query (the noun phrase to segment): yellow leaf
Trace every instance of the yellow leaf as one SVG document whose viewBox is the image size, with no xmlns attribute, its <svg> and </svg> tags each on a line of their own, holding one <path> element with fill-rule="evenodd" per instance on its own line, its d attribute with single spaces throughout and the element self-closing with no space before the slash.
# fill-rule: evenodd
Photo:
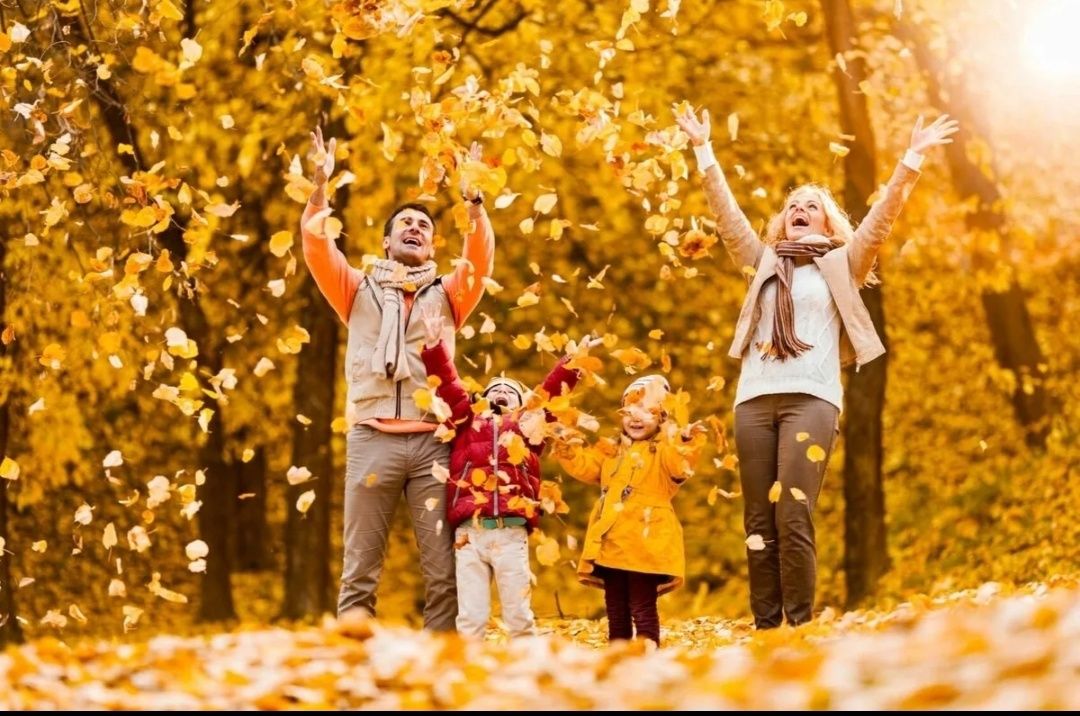
<svg viewBox="0 0 1080 716">
<path fill-rule="evenodd" d="M 470 474 L 470 482 L 477 487 L 484 485 L 487 480 L 487 474 L 482 468 L 474 468 Z"/>
<path fill-rule="evenodd" d="M 40 553 L 44 553 L 47 548 L 47 542 L 44 540 L 39 540 L 31 543 L 31 549 L 36 552 Z"/>
<path fill-rule="evenodd" d="M 737 113 L 730 113 L 727 119 L 727 125 L 731 142 L 735 142 L 737 138 L 739 126 L 739 118 Z"/>
<path fill-rule="evenodd" d="M 803 442 L 807 440 L 810 436 L 808 432 L 800 432 L 796 434 L 796 442 Z"/>
<path fill-rule="evenodd" d="M 230 218 L 240 207 L 240 202 L 235 202 L 232 204 L 225 204 L 219 203 L 208 205 L 205 209 L 206 212 L 220 218 Z"/>
<path fill-rule="evenodd" d="M 39 363 L 43 366 L 55 370 L 59 370 L 67 352 L 56 343 L 50 343 L 45 348 L 39 359 Z"/>
<path fill-rule="evenodd" d="M 716 504 L 719 488 L 714 485 L 710 490 L 707 497 L 707 505 L 712 506 Z"/>
<path fill-rule="evenodd" d="M 118 541 L 117 538 L 116 528 L 111 521 L 104 529 L 103 534 L 103 545 L 107 550 L 115 547 Z"/>
<path fill-rule="evenodd" d="M 520 350 L 527 350 L 532 344 L 532 339 L 527 335 L 523 334 L 519 334 L 512 340 L 512 345 Z"/>
<path fill-rule="evenodd" d="M 844 157 L 850 152 L 850 148 L 836 142 L 829 142 L 829 150 L 833 153 L 840 157 Z"/>
<path fill-rule="evenodd" d="M 806 457 L 812 462 L 816 463 L 820 462 L 826 458 L 826 453 L 822 447 L 816 444 L 812 444 L 807 448 Z"/>
<path fill-rule="evenodd" d="M 294 241 L 292 232 L 284 230 L 275 233 L 270 237 L 269 248 L 272 254 L 278 257 L 284 257 L 293 245 Z"/>
<path fill-rule="evenodd" d="M 800 502 L 807 503 L 807 497 L 805 493 L 800 489 L 796 487 L 792 487 L 789 491 L 794 499 Z"/>
<path fill-rule="evenodd" d="M 162 0 L 157 7 L 157 11 L 165 18 L 176 21 L 182 21 L 184 18 L 183 14 L 171 0 Z"/>
<path fill-rule="evenodd" d="M 746 537 L 745 543 L 750 550 L 757 551 L 765 550 L 765 543 L 763 537 L 758 534 L 753 534 Z"/>
<path fill-rule="evenodd" d="M 517 300 L 517 305 L 520 307 L 526 307 L 536 305 L 539 301 L 539 297 L 534 293 L 530 291 L 525 291 Z"/>
<path fill-rule="evenodd" d="M 546 214 L 552 210 L 558 201 L 558 196 L 554 193 L 548 193 L 538 196 L 534 202 L 533 210 L 539 212 L 539 213 Z"/>
<path fill-rule="evenodd" d="M 774 503 L 778 502 L 781 496 L 782 491 L 782 487 L 780 481 L 775 481 L 769 491 L 768 496 L 770 502 Z"/>
<path fill-rule="evenodd" d="M 299 496 L 296 503 L 296 508 L 301 514 L 305 514 L 310 508 L 314 501 L 316 496 L 314 490 L 308 490 Z"/>
<path fill-rule="evenodd" d="M 20 474 L 20 468 L 16 461 L 10 458 L 5 456 L 0 464 L 0 478 L 11 480 L 17 480 Z"/>
<path fill-rule="evenodd" d="M 243 452 L 241 459 L 243 463 L 249 463 L 253 458 L 255 453 L 253 449 L 247 447 Z"/>
<path fill-rule="evenodd" d="M 558 541 L 542 534 L 540 543 L 536 548 L 536 556 L 539 563 L 544 566 L 553 566 L 558 562 L 560 555 L 560 546 Z"/>
<path fill-rule="evenodd" d="M 509 462 L 513 465 L 519 465 L 523 462 L 530 452 L 524 441 L 520 435 L 516 433 L 505 433 L 511 437 L 506 442 L 506 446 Z"/>
</svg>

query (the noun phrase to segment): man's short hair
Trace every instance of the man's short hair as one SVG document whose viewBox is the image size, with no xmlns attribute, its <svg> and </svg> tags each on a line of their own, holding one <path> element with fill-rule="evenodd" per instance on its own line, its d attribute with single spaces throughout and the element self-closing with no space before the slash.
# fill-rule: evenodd
<svg viewBox="0 0 1080 716">
<path fill-rule="evenodd" d="M 423 204 L 416 202 L 411 202 L 398 206 L 394 210 L 384 225 L 384 237 L 390 236 L 394 220 L 403 211 L 411 209 L 423 213 L 431 221 L 433 233 L 434 233 L 436 225 L 435 219 L 428 208 Z"/>
</svg>

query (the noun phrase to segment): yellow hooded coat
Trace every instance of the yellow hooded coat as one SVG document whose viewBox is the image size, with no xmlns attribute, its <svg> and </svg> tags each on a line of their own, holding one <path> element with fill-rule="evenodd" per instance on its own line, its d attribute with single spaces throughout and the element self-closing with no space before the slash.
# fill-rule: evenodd
<svg viewBox="0 0 1080 716">
<path fill-rule="evenodd" d="M 680 587 L 685 578 L 685 555 L 682 528 L 672 506 L 673 497 L 692 471 L 706 436 L 698 434 L 686 442 L 677 435 L 669 439 L 662 428 L 657 437 L 647 441 L 637 441 L 615 447 L 610 442 L 593 447 L 573 448 L 557 459 L 565 471 L 582 482 L 601 485 L 601 496 L 591 512 L 577 573 L 580 581 L 590 586 L 603 587 L 603 578 L 595 573 L 596 566 L 667 576 L 657 589 L 660 595 Z"/>
</svg>

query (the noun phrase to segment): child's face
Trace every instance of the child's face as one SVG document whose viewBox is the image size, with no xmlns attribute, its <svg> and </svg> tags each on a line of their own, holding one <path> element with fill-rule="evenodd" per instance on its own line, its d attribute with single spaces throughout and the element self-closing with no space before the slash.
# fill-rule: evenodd
<svg viewBox="0 0 1080 716">
<path fill-rule="evenodd" d="M 521 401 L 516 391 L 507 386 L 499 384 L 493 387 L 487 392 L 486 396 L 490 404 L 495 405 L 506 411 L 512 411 L 521 407 Z"/>
<path fill-rule="evenodd" d="M 638 404 L 631 404 L 620 409 L 623 431 L 631 440 L 638 441 L 651 439 L 657 432 L 661 421 L 661 412 L 647 409 Z"/>
</svg>

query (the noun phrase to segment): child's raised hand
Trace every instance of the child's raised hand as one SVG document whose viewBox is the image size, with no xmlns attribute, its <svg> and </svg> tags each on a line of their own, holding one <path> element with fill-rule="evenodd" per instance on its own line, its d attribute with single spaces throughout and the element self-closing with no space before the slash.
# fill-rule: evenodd
<svg viewBox="0 0 1080 716">
<path fill-rule="evenodd" d="M 695 436 L 708 434 L 709 428 L 706 424 L 699 420 L 692 423 L 683 428 L 680 434 L 684 441 L 691 441 Z"/>
<path fill-rule="evenodd" d="M 440 342 L 443 331 L 444 325 L 444 317 L 436 306 L 429 304 L 423 304 L 420 311 L 425 330 L 425 346 L 431 348 Z"/>
<path fill-rule="evenodd" d="M 952 143 L 951 135 L 958 131 L 959 127 L 958 120 L 950 119 L 947 114 L 943 114 L 932 123 L 924 128 L 922 114 L 917 118 L 916 123 L 912 131 L 909 147 L 912 151 L 921 154 L 934 146 Z"/>
<path fill-rule="evenodd" d="M 576 357 L 585 353 L 590 350 L 603 344 L 603 338 L 590 334 L 585 336 L 579 341 L 575 343 L 571 341 L 567 346 L 567 355 L 571 357 Z"/>
</svg>

